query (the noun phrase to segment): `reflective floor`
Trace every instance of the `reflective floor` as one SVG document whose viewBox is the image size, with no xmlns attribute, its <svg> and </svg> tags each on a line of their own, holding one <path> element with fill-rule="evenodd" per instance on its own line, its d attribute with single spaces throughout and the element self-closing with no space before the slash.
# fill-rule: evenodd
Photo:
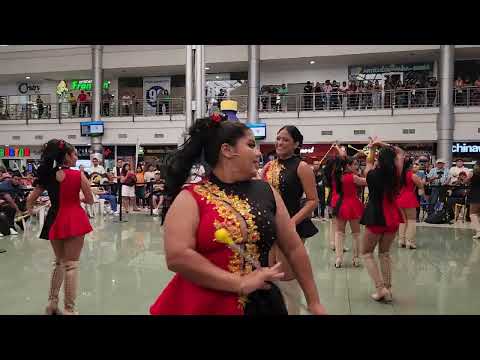
<svg viewBox="0 0 480 360">
<path fill-rule="evenodd" d="M 351 252 L 347 252 L 345 258 L 346 268 L 334 269 L 334 254 L 327 246 L 328 223 L 316 223 L 321 233 L 308 240 L 307 245 L 321 298 L 329 314 L 370 314 L 374 315 L 399 314 L 480 314 L 480 243 L 472 240 L 473 233 L 469 228 L 433 227 L 419 226 L 417 234 L 418 250 L 392 248 L 394 301 L 390 304 L 377 303 L 368 298 L 374 288 L 364 268 L 351 268 Z M 153 218 L 144 214 L 130 214 L 128 222 L 118 223 L 118 219 L 108 216 L 92 221 L 96 230 L 87 237 L 81 259 L 80 288 L 77 303 L 80 314 L 148 314 L 148 308 L 173 275 L 166 267 L 163 252 L 163 236 L 158 217 Z M 36 235 L 38 229 L 35 223 L 23 234 L 0 238 L 0 247 L 8 251 L 0 254 L 0 314 L 41 314 L 46 304 L 52 256 L 48 241 L 38 239 Z M 351 248 L 351 238 L 347 234 L 347 245 Z"/>
</svg>

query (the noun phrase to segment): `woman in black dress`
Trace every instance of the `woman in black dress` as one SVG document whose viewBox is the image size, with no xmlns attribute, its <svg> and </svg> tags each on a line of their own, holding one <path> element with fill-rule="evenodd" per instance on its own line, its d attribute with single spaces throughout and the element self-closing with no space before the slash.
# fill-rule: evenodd
<svg viewBox="0 0 480 360">
<path fill-rule="evenodd" d="M 243 123 L 227 121 L 217 113 L 208 118 L 199 119 L 189 128 L 189 138 L 167 162 L 166 181 L 166 193 L 173 201 L 168 210 L 165 222 L 165 256 L 168 268 L 177 273 L 149 310 L 153 315 L 174 314 L 227 314 L 231 315 L 286 314 L 286 308 L 280 292 L 273 281 L 283 277 L 279 264 L 273 267 L 268 264 L 270 247 L 275 243 L 285 252 L 303 289 L 310 312 L 321 315 L 326 312 L 320 303 L 308 255 L 293 225 L 280 195 L 264 181 L 251 179 L 255 176 L 258 162 L 253 133 Z M 204 159 L 212 170 L 203 181 L 193 184 L 185 184 L 193 164 Z M 220 241 L 220 232 L 224 239 L 232 239 L 235 246 L 229 246 Z M 246 261 L 246 255 L 253 260 Z"/>
<path fill-rule="evenodd" d="M 470 202 L 470 214 L 471 222 L 472 226 L 476 233 L 473 237 L 473 239 L 480 239 L 480 223 L 479 219 L 480 215 L 480 161 L 477 161 L 472 174 L 470 181 L 471 189 L 468 197 Z"/>
<path fill-rule="evenodd" d="M 287 208 L 289 214 L 296 227 L 297 233 L 303 241 L 308 238 L 313 236 L 319 231 L 312 222 L 311 217 L 312 213 L 318 205 L 318 197 L 316 186 L 315 176 L 311 167 L 299 157 L 300 149 L 303 143 L 303 137 L 299 130 L 294 126 L 284 126 L 277 132 L 276 151 L 277 159 L 271 161 L 264 167 L 262 178 L 269 183 L 279 192 Z M 287 297 L 287 306 L 290 314 L 298 314 L 300 310 L 298 306 L 300 291 L 294 275 L 285 258 L 285 255 L 278 248 L 274 248 L 271 255 L 272 261 L 277 261 L 284 264 L 285 277 L 281 284 L 284 288 L 284 293 L 288 293 L 292 295 Z M 304 193 L 306 196 L 306 200 L 302 208 L 301 201 Z"/>
</svg>

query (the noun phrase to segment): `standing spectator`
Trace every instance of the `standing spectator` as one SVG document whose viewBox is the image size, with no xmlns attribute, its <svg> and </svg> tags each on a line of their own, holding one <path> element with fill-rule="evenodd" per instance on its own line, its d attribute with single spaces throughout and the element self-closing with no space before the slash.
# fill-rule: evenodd
<svg viewBox="0 0 480 360">
<path fill-rule="evenodd" d="M 261 95 L 261 111 L 268 111 L 268 106 L 269 100 L 268 102 L 269 96 L 269 90 L 267 86 L 263 86 L 262 88 Z"/>
<path fill-rule="evenodd" d="M 115 168 L 115 177 L 117 184 L 117 185 L 115 188 L 116 192 L 118 195 L 120 197 L 120 182 L 123 166 L 123 161 L 122 159 L 118 159 L 117 162 L 117 164 Z M 121 200 L 119 197 L 119 201 L 121 201 Z"/>
<path fill-rule="evenodd" d="M 86 107 L 87 96 L 83 90 L 82 89 L 79 95 L 78 94 L 79 112 L 79 116 L 81 117 L 85 117 L 85 105 Z"/>
<path fill-rule="evenodd" d="M 464 91 L 464 82 L 461 76 L 458 76 L 458 77 L 454 84 L 455 90 L 455 105 L 458 106 L 467 105 L 465 104 Z"/>
<path fill-rule="evenodd" d="M 155 179 L 155 168 L 153 165 L 149 165 L 147 168 L 147 170 L 144 174 L 144 179 L 145 183 L 149 183 Z"/>
<path fill-rule="evenodd" d="M 277 88 L 275 87 L 271 87 L 270 90 L 270 106 L 272 111 L 277 111 Z"/>
<path fill-rule="evenodd" d="M 323 110 L 322 88 L 322 85 L 318 82 L 317 82 L 314 89 L 315 97 L 315 109 L 318 110 Z"/>
<path fill-rule="evenodd" d="M 347 98 L 348 107 L 351 109 L 356 109 L 358 106 L 358 101 L 357 103 L 358 98 L 357 91 L 357 86 L 355 81 L 350 81 L 348 91 L 347 89 L 347 94 L 348 100 Z"/>
<path fill-rule="evenodd" d="M 287 98 L 288 93 L 288 89 L 285 84 L 282 84 L 280 88 L 278 89 L 278 93 L 280 96 L 280 110 L 283 111 L 287 111 L 287 104 L 288 96 Z"/>
<path fill-rule="evenodd" d="M 451 167 L 448 173 L 449 178 L 448 179 L 448 184 L 452 185 L 454 183 L 458 181 L 459 173 L 464 172 L 469 175 L 469 169 L 464 166 L 464 160 L 460 158 L 456 160 L 456 166 Z"/>
<path fill-rule="evenodd" d="M 86 95 L 85 110 L 85 114 L 88 118 L 89 117 L 91 116 L 92 108 L 92 99 L 90 91 L 89 93 L 88 91 Z"/>
<path fill-rule="evenodd" d="M 39 119 L 43 117 L 42 116 L 44 111 L 44 103 L 40 96 L 41 95 L 37 95 L 36 104 L 37 104 L 38 116 Z"/>
<path fill-rule="evenodd" d="M 145 175 L 144 171 L 143 166 L 139 165 L 136 170 L 136 184 L 135 188 L 136 198 L 136 205 L 142 207 L 146 207 L 145 194 Z"/>
<path fill-rule="evenodd" d="M 132 101 L 130 94 L 127 92 L 122 96 L 121 101 L 122 99 L 122 107 L 123 111 L 121 115 L 126 115 L 127 117 L 130 113 L 130 108 Z"/>
<path fill-rule="evenodd" d="M 332 101 L 331 107 L 334 109 L 338 109 L 339 107 L 339 85 L 336 80 L 333 80 L 332 84 L 332 88 L 331 103 Z"/>
<path fill-rule="evenodd" d="M 77 100 L 73 93 L 70 93 L 68 100 L 69 104 L 70 104 L 71 114 L 72 117 L 75 117 L 76 113 L 77 105 Z"/>
<path fill-rule="evenodd" d="M 103 115 L 106 116 L 110 116 L 110 105 L 112 98 L 112 96 L 107 89 L 105 89 L 102 96 L 102 101 Z"/>
<path fill-rule="evenodd" d="M 304 92 L 304 110 L 309 111 L 307 110 L 312 110 L 312 99 L 313 87 L 310 81 L 307 81 L 307 83 L 304 88 L 303 90 Z"/>
<path fill-rule="evenodd" d="M 357 88 L 358 100 L 358 109 L 362 109 L 365 106 L 366 102 L 365 92 L 366 92 L 365 86 L 363 81 L 360 81 Z"/>
<path fill-rule="evenodd" d="M 480 105 L 480 78 L 476 78 L 478 79 L 474 82 L 474 88 L 470 91 L 472 91 L 472 105 L 476 106 Z"/>
<path fill-rule="evenodd" d="M 170 114 L 171 104 L 171 99 L 169 93 L 169 92 L 166 88 L 163 92 L 164 98 L 163 98 L 165 109 L 165 114 Z"/>
<path fill-rule="evenodd" d="M 330 80 L 326 80 L 326 81 L 323 87 L 324 99 L 325 99 L 324 103 L 326 104 L 326 109 L 327 111 L 330 110 L 331 102 L 330 104 L 331 98 L 332 86 L 330 82 Z"/>
<path fill-rule="evenodd" d="M 442 159 L 438 159 L 436 162 L 436 166 L 430 170 L 430 171 L 427 175 L 427 179 L 430 185 L 432 185 L 431 189 L 431 193 L 429 206 L 428 213 L 431 214 L 434 210 L 435 205 L 438 200 L 440 192 L 440 186 L 447 184 L 448 178 L 448 171 L 445 167 L 445 161 Z"/>
<path fill-rule="evenodd" d="M 376 79 L 373 88 L 372 100 L 374 109 L 381 108 L 382 88 L 381 84 L 380 84 L 378 79 Z"/>
<path fill-rule="evenodd" d="M 365 90 L 365 107 L 366 109 L 373 108 L 373 97 L 374 87 L 372 82 L 370 81 L 368 81 Z"/>
<path fill-rule="evenodd" d="M 391 108 L 393 101 L 393 84 L 392 84 L 390 76 L 386 76 L 385 78 L 384 87 L 384 107 L 387 108 Z"/>
<path fill-rule="evenodd" d="M 316 187 L 319 200 L 318 206 L 314 211 L 314 216 L 320 217 L 323 220 L 325 220 L 325 210 L 326 206 L 325 199 L 326 201 L 325 194 L 325 190 L 324 175 L 323 170 L 319 161 L 314 161 L 313 168 L 315 176 L 316 182 Z"/>
<path fill-rule="evenodd" d="M 339 88 L 341 103 L 342 109 L 345 110 L 347 109 L 347 95 L 348 89 L 347 82 L 345 81 L 343 81 L 341 86 Z"/>
<path fill-rule="evenodd" d="M 126 209 L 126 213 L 128 214 L 131 206 L 133 207 L 133 211 L 139 211 L 136 205 L 135 200 L 135 193 L 136 175 L 131 169 L 129 164 L 125 163 L 122 168 L 122 172 L 120 180 L 122 184 L 122 197 L 123 205 Z"/>
</svg>

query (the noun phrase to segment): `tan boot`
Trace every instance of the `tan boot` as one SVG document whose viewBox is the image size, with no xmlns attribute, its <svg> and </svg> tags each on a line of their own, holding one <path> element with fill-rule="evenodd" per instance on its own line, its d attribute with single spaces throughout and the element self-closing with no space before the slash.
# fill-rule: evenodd
<svg viewBox="0 0 480 360">
<path fill-rule="evenodd" d="M 335 251 L 335 226 L 336 228 L 335 220 L 333 217 L 330 222 L 329 233 L 329 245 L 331 250 L 334 251 Z"/>
<path fill-rule="evenodd" d="M 387 301 L 391 301 L 392 296 L 391 287 L 391 259 L 389 251 L 384 253 L 379 253 L 379 259 L 380 267 L 384 283 L 385 288 L 389 291 L 389 295 L 386 299 Z"/>
<path fill-rule="evenodd" d="M 277 284 L 281 291 L 288 311 L 288 315 L 300 315 L 300 305 L 302 292 L 297 280 L 292 280 L 288 281 L 279 281 Z"/>
<path fill-rule="evenodd" d="M 67 261 L 64 263 L 65 269 L 65 273 L 64 296 L 64 305 L 65 309 L 64 311 L 64 315 L 78 315 L 78 312 L 75 311 L 75 304 L 77 292 L 78 284 L 78 269 L 79 261 Z"/>
<path fill-rule="evenodd" d="M 334 263 L 335 268 L 341 268 L 343 263 L 343 252 L 345 236 L 345 233 L 340 232 L 336 232 L 335 235 L 335 248 L 336 258 L 335 265 Z"/>
<path fill-rule="evenodd" d="M 399 243 L 399 247 L 405 247 L 406 245 L 406 232 L 407 224 L 405 223 L 401 223 L 399 224 L 398 237 Z"/>
<path fill-rule="evenodd" d="M 352 263 L 353 267 L 359 267 L 360 265 L 359 255 L 360 239 L 360 233 L 352 233 L 352 238 L 353 252 Z"/>
<path fill-rule="evenodd" d="M 372 253 L 366 253 L 361 256 L 365 267 L 369 275 L 374 282 L 376 289 L 376 293 L 372 294 L 370 297 L 376 301 L 380 301 L 385 299 L 389 297 L 389 293 L 388 289 L 386 289 L 376 261 Z"/>
<path fill-rule="evenodd" d="M 65 273 L 63 265 L 57 258 L 53 263 L 53 267 L 51 275 L 50 284 L 50 288 L 48 300 L 48 304 L 45 311 L 46 315 L 61 315 L 62 313 L 58 307 L 59 295 L 60 290 L 64 277 L 64 273 Z"/>
<path fill-rule="evenodd" d="M 407 220 L 406 239 L 406 248 L 415 249 L 416 249 L 416 220 Z"/>
<path fill-rule="evenodd" d="M 480 239 L 480 225 L 479 216 L 476 214 L 471 214 L 470 216 L 471 220 L 471 224 L 474 231 L 475 231 L 475 236 L 474 234 L 473 239 Z"/>
</svg>

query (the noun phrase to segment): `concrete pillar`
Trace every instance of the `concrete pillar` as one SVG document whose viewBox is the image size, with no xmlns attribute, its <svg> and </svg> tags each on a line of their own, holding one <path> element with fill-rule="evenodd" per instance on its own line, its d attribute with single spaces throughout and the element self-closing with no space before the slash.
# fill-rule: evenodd
<svg viewBox="0 0 480 360">
<path fill-rule="evenodd" d="M 205 82 L 205 68 L 203 50 L 204 52 L 204 45 L 196 45 L 195 48 L 195 115 L 195 119 L 201 118 L 205 116 Z"/>
<path fill-rule="evenodd" d="M 192 45 L 186 45 L 186 55 L 185 78 L 185 104 L 186 122 L 185 127 L 186 125 L 186 130 L 192 125 L 193 121 L 192 105 L 193 97 L 193 50 Z"/>
<path fill-rule="evenodd" d="M 452 156 L 452 148 L 454 129 L 453 85 L 454 77 L 454 45 L 440 45 L 440 52 L 439 74 L 440 90 L 440 112 L 437 127 L 438 134 L 437 149 L 437 157 L 445 159 L 450 167 L 451 166 Z"/>
<path fill-rule="evenodd" d="M 258 122 L 258 102 L 260 82 L 260 45 L 248 45 L 248 59 L 249 63 L 248 80 L 248 111 L 247 122 Z"/>
<path fill-rule="evenodd" d="M 101 107 L 103 76 L 103 67 L 102 63 L 103 55 L 103 45 L 92 45 L 92 72 L 93 76 L 92 87 L 92 102 L 91 117 L 92 121 L 97 121 L 101 120 L 101 112 L 102 106 Z M 102 136 L 96 136 L 91 138 L 91 158 L 96 157 L 103 163 L 103 153 Z"/>
</svg>

